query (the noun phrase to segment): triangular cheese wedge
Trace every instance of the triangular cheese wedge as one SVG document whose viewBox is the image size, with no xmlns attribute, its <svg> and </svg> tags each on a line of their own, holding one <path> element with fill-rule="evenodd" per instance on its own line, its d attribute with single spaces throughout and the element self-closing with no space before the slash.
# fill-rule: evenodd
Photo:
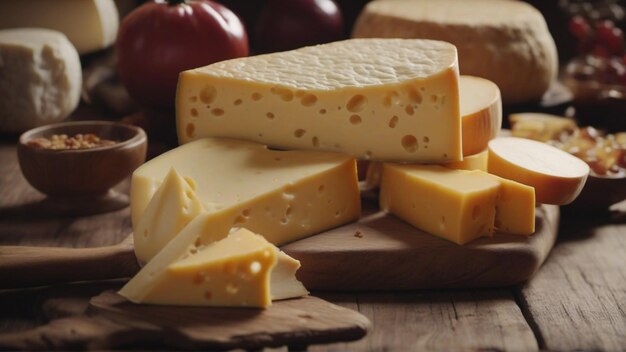
<svg viewBox="0 0 626 352">
<path fill-rule="evenodd" d="M 278 256 L 278 260 L 276 266 L 272 269 L 271 276 L 271 283 L 270 287 L 272 300 L 279 300 L 303 296 L 309 293 L 303 284 L 297 279 L 295 274 L 300 267 L 300 262 L 281 251 Z"/>
</svg>

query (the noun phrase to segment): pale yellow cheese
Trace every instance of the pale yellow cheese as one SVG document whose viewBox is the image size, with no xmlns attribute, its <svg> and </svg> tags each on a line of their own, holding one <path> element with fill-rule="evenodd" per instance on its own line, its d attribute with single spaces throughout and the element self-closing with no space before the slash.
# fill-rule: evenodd
<svg viewBox="0 0 626 352">
<path fill-rule="evenodd" d="M 481 152 L 473 155 L 467 156 L 466 155 L 462 161 L 442 164 L 442 166 L 453 169 L 466 170 L 479 170 L 487 172 L 488 153 L 487 149 Z"/>
<path fill-rule="evenodd" d="M 266 307 L 271 305 L 270 275 L 277 262 L 278 249 L 261 236 L 244 229 L 240 229 L 223 239 L 201 247 L 197 247 L 169 263 L 162 262 L 160 256 L 144 268 L 119 291 L 121 295 L 136 303 L 143 303 L 173 305 L 213 306 L 235 306 Z M 156 268 L 153 263 L 162 264 Z"/>
<path fill-rule="evenodd" d="M 439 166 L 396 164 L 384 163 L 380 193 L 380 206 L 382 210 L 390 212 L 395 215 L 422 230 L 459 244 L 464 244 L 480 237 L 493 235 L 497 200 L 501 183 L 479 171 L 455 170 Z"/>
<path fill-rule="evenodd" d="M 496 178 L 501 184 L 496 205 L 496 213 L 494 227 L 500 232 L 522 235 L 532 235 L 535 231 L 535 192 L 534 188 L 520 183 L 493 175 L 489 175 Z"/>
<path fill-rule="evenodd" d="M 544 143 L 526 139 L 513 137 L 502 137 L 489 141 L 488 172 L 535 188 L 536 201 L 540 203 L 562 205 L 572 202 L 581 191 L 586 181 L 589 171 L 589 167 L 585 162 L 566 152 Z"/>
<path fill-rule="evenodd" d="M 459 161 L 462 156 L 458 66 L 455 47 L 442 41 L 389 39 L 360 39 L 342 41 L 290 51 L 224 61 L 204 67 L 182 72 L 179 79 L 176 103 L 176 113 L 179 142 L 183 144 L 202 137 L 227 137 L 253 141 L 284 149 L 309 149 L 341 152 L 364 159 L 430 162 Z"/>
<path fill-rule="evenodd" d="M 463 155 L 466 156 L 477 154 L 487 149 L 488 141 L 496 137 L 501 128 L 502 122 L 502 106 L 499 89 L 494 83 L 486 79 L 472 76 L 460 76 L 460 108 L 462 119 L 462 135 Z"/>
<path fill-rule="evenodd" d="M 348 156 L 335 153 L 304 151 L 282 151 L 270 150 L 262 145 L 234 140 L 206 138 L 186 144 L 152 159 L 133 172 L 131 184 L 131 213 L 136 241 L 135 248 L 138 259 L 144 262 L 150 261 L 151 255 L 161 250 L 162 242 L 142 241 L 143 232 L 137 228 L 150 201 L 172 167 L 183 177 L 195 182 L 195 195 L 202 203 L 204 210 L 209 214 L 205 219 L 213 240 L 223 238 L 232 227 L 245 227 L 255 232 L 263 234 L 270 242 L 279 245 L 323 231 L 357 219 L 360 215 L 360 201 L 355 160 Z M 168 228 L 178 228 L 169 220 L 164 220 Z M 153 207 L 169 207 L 164 204 L 158 204 Z M 163 199 L 154 201 L 160 203 L 167 201 Z M 184 187 L 178 187 L 181 193 Z"/>
<path fill-rule="evenodd" d="M 525 138 L 541 141 L 559 140 L 561 136 L 572 134 L 578 127 L 576 123 L 573 119 L 567 118 L 560 116 L 548 114 L 531 112 L 529 113 L 521 113 L 511 114 L 509 118 L 512 136 L 516 137 Z"/>
</svg>

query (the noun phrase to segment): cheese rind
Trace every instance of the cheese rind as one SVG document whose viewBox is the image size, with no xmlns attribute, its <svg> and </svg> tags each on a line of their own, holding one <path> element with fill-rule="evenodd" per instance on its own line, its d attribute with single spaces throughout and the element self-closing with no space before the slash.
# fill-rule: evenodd
<svg viewBox="0 0 626 352">
<path fill-rule="evenodd" d="M 432 162 L 461 160 L 461 125 L 459 111 L 458 65 L 454 46 L 440 41 L 388 39 L 362 39 L 343 41 L 279 53 L 229 60 L 181 73 L 177 93 L 177 125 L 179 141 L 185 143 L 206 136 L 235 138 L 254 141 L 285 149 L 304 149 L 343 152 L 363 159 Z"/>
<path fill-rule="evenodd" d="M 64 33 L 80 54 L 85 54 L 108 47 L 115 41 L 119 24 L 119 19 L 116 6 L 113 0 L 82 0 L 78 1 L 68 0 L 42 1 L 38 0 L 22 0 L 18 1 L 0 1 L 0 29 L 20 27 L 36 27 L 52 29 Z"/>
<path fill-rule="evenodd" d="M 472 76 L 460 76 L 460 108 L 462 119 L 462 137 L 463 153 L 464 157 L 477 154 L 487 149 L 489 140 L 496 138 L 501 128 L 502 122 L 502 106 L 499 88 L 492 82 L 486 79 Z"/>
<path fill-rule="evenodd" d="M 131 214 L 136 235 L 140 236 L 137 227 L 150 200 L 173 166 L 182 177 L 195 180 L 195 193 L 208 215 L 203 218 L 210 233 L 218 239 L 226 235 L 232 227 L 245 227 L 255 232 L 264 234 L 270 242 L 279 245 L 355 220 L 360 216 L 360 201 L 355 160 L 348 156 L 335 153 L 304 151 L 283 151 L 269 150 L 263 145 L 233 140 L 208 138 L 189 143 L 156 157 L 134 171 L 131 183 Z M 161 248 L 152 248 L 147 251 L 135 248 L 139 261 L 147 262 L 152 257 L 142 255 L 147 252 L 156 253 Z"/>
<path fill-rule="evenodd" d="M 482 171 L 487 172 L 488 168 L 488 152 L 489 151 L 485 150 L 481 152 L 470 156 L 465 156 L 462 161 L 442 164 L 442 166 L 453 169 L 462 170 L 478 170 Z"/>
<path fill-rule="evenodd" d="M 369 2 L 356 21 L 352 34 L 353 38 L 425 38 L 445 41 L 454 44 L 458 50 L 461 74 L 483 77 L 495 82 L 501 90 L 503 101 L 506 105 L 540 100 L 557 74 L 558 70 L 557 50 L 542 14 L 530 5 L 520 1 L 496 0 L 475 0 L 471 1 L 457 0 L 389 0 Z"/>
<path fill-rule="evenodd" d="M 47 124 L 62 121 L 75 109 L 79 102 L 82 83 L 82 76 L 80 60 L 75 48 L 62 33 L 50 30 L 37 28 L 20 28 L 14 29 L 0 30 L 0 131 L 16 133 Z M 16 2 L 7 1 L 0 4 L 11 4 Z"/>
<path fill-rule="evenodd" d="M 586 181 L 589 171 L 589 167 L 585 162 L 566 152 L 544 143 L 526 139 L 513 137 L 502 137 L 489 141 L 488 172 L 533 187 L 535 191 L 536 201 L 540 203 L 562 205 L 572 202 L 581 191 Z"/>
<path fill-rule="evenodd" d="M 380 193 L 380 206 L 384 211 L 388 211 L 420 229 L 458 244 L 464 244 L 482 236 L 492 236 L 494 228 L 496 203 L 500 186 L 499 182 L 479 171 L 454 170 L 439 166 L 434 166 L 384 163 Z"/>
</svg>

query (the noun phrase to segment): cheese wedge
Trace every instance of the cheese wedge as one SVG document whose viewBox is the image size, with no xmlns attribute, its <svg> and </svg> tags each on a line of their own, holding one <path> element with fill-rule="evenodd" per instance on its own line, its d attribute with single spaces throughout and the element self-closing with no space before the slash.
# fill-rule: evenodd
<svg viewBox="0 0 626 352">
<path fill-rule="evenodd" d="M 484 151 L 473 155 L 467 156 L 466 155 L 462 161 L 442 164 L 442 166 L 453 169 L 464 170 L 479 170 L 487 172 L 488 166 L 487 167 L 488 159 L 488 151 L 484 149 Z"/>
<path fill-rule="evenodd" d="M 458 66 L 455 47 L 445 42 L 425 40 L 372 39 L 342 41 L 284 52 L 225 61 L 180 73 L 176 102 L 178 138 L 181 144 L 203 137 L 227 137 L 253 141 L 284 149 L 307 149 L 342 152 L 362 159 L 434 162 L 461 160 L 461 126 L 459 110 L 459 89 Z"/>
<path fill-rule="evenodd" d="M 486 78 L 497 84 L 500 89 L 505 104 L 517 104 L 527 102 L 538 102 L 556 78 L 558 71 L 558 60 L 556 46 L 541 13 L 530 5 L 522 1 L 496 0 L 390 0 L 382 1 L 370 1 L 356 20 L 352 34 L 353 38 L 418 38 L 440 40 L 454 44 L 458 50 L 461 74 Z"/>
<path fill-rule="evenodd" d="M 534 188 L 520 183 L 490 174 L 485 174 L 494 177 L 501 185 L 496 204 L 496 213 L 494 225 L 497 231 L 507 233 L 522 235 L 532 235 L 535 231 L 535 192 Z"/>
<path fill-rule="evenodd" d="M 480 237 L 493 235 L 497 200 L 501 183 L 479 171 L 454 170 L 434 165 L 385 164 L 383 168 L 383 174 L 380 191 L 380 206 L 382 210 L 390 212 L 421 230 L 459 244 L 464 244 Z"/>
<path fill-rule="evenodd" d="M 268 307 L 274 297 L 290 298 L 304 295 L 308 293 L 294 275 L 299 263 L 280 251 L 261 236 L 244 229 L 239 229 L 221 240 L 201 246 L 195 246 L 193 240 L 190 246 L 180 246 L 192 238 L 179 236 L 122 288 L 119 293 L 133 302 L 172 305 Z M 272 286 L 276 286 L 277 290 L 273 291 Z"/>
<path fill-rule="evenodd" d="M 466 156 L 477 154 L 487 149 L 488 141 L 496 137 L 501 128 L 502 122 L 502 106 L 499 88 L 492 82 L 482 78 L 470 76 L 460 76 L 460 108 L 462 119 L 462 135 L 463 155 Z"/>
<path fill-rule="evenodd" d="M 233 140 L 208 138 L 186 144 L 161 155 L 145 163 L 133 173 L 131 184 L 131 213 L 134 231 L 136 253 L 139 260 L 146 262 L 161 249 L 165 238 L 174 236 L 175 231 L 188 216 L 185 212 L 196 213 L 199 201 L 208 215 L 207 221 L 215 240 L 225 237 L 232 227 L 245 227 L 253 231 L 264 234 L 270 242 L 279 245 L 355 220 L 360 216 L 360 201 L 355 160 L 348 156 L 335 153 L 304 151 L 283 151 L 269 150 L 263 145 Z M 161 192 L 169 195 L 156 197 L 153 204 L 148 205 L 162 183 L 170 190 Z M 164 182 L 172 167 L 184 178 L 184 182 L 178 177 L 173 177 L 175 181 Z M 194 184 L 195 194 L 187 195 L 189 184 Z M 186 210 L 175 204 L 190 204 L 190 209 Z M 168 216 L 163 210 L 177 207 Z M 172 182 L 176 187 L 168 186 Z M 155 240 L 152 235 L 160 237 Z M 146 237 L 145 229 L 149 230 Z"/>
<path fill-rule="evenodd" d="M 536 201 L 540 203 L 562 205 L 572 202 L 580 193 L 586 181 L 589 171 L 589 167 L 585 162 L 570 154 L 559 149 L 544 143 L 526 139 L 513 137 L 502 137 L 489 141 L 488 172 L 535 188 Z"/>
</svg>

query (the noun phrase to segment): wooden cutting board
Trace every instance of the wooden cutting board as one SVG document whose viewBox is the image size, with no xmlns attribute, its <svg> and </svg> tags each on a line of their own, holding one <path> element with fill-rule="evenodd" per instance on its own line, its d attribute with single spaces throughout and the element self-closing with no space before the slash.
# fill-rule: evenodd
<svg viewBox="0 0 626 352">
<path fill-rule="evenodd" d="M 248 350 L 284 346 L 301 349 L 309 344 L 315 344 L 357 340 L 364 336 L 370 327 L 368 319 L 356 312 L 311 296 L 302 298 L 275 302 L 269 309 L 189 307 L 134 305 L 112 291 L 106 291 L 90 300 L 88 308 L 82 315 L 53 320 L 49 323 L 31 330 L 0 334 L 0 350 L 26 349 L 30 350 L 105 349 L 192 349 L 219 350 L 239 348 Z"/>
</svg>

